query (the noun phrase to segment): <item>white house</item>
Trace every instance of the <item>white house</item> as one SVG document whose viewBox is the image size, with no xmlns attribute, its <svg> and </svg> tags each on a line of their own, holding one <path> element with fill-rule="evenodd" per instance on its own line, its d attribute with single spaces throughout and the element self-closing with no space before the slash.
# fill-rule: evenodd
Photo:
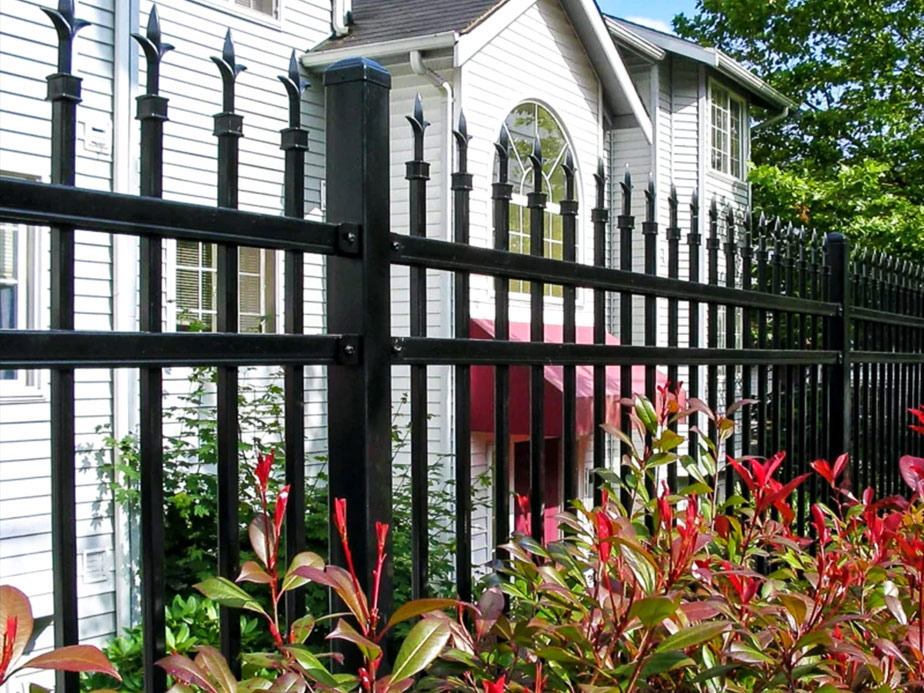
<svg viewBox="0 0 924 693">
<path fill-rule="evenodd" d="M 637 184 L 633 212 L 643 219 L 641 184 L 651 172 L 662 200 L 674 181 L 683 200 L 696 188 L 741 209 L 749 202 L 745 178 L 751 129 L 762 119 L 782 117 L 794 104 L 719 51 L 601 14 L 592 0 L 241 0 L 160 0 L 157 5 L 165 40 L 176 46 L 162 64 L 161 93 L 170 99 L 170 119 L 165 128 L 164 197 L 209 205 L 215 204 L 216 148 L 211 116 L 220 109 L 220 78 L 208 56 L 220 54 L 226 28 L 232 31 L 239 61 L 249 67 L 237 81 L 237 111 L 244 115 L 240 185 L 240 208 L 275 213 L 282 210 L 283 164 L 278 131 L 287 126 L 286 100 L 278 80 L 294 48 L 312 83 L 302 101 L 303 122 L 310 132 L 306 187 L 307 215 L 324 217 L 325 122 L 320 72 L 338 59 L 361 55 L 380 61 L 392 73 L 391 182 L 393 231 L 406 232 L 408 197 L 403 164 L 411 158 L 411 129 L 405 121 L 419 92 L 430 126 L 426 133 L 426 157 L 432 164 L 428 193 L 428 236 L 451 237 L 452 127 L 464 110 L 470 136 L 469 169 L 474 175 L 471 209 L 472 244 L 492 245 L 490 188 L 495 172 L 495 139 L 505 126 L 518 152 L 541 137 L 551 202 L 547 215 L 547 254 L 561 258 L 561 163 L 569 150 L 578 169 L 578 261 L 592 261 L 590 213 L 598 158 L 605 159 L 611 181 L 628 166 Z M 83 80 L 77 171 L 78 186 L 128 193 L 138 191 L 138 137 L 134 99 L 143 89 L 143 65 L 130 34 L 145 26 L 152 4 L 149 0 L 80 0 L 76 15 L 93 23 L 76 38 L 74 67 Z M 0 370 L 0 582 L 16 585 L 31 595 L 37 615 L 52 611 L 47 378 L 43 373 Z M 55 34 L 35 0 L 4 0 L 0 6 L 0 175 L 49 180 L 50 106 L 45 100 L 45 77 L 54 71 Z M 81 561 L 81 636 L 91 642 L 103 642 L 132 621 L 130 520 L 101 497 L 91 454 L 77 490 Z M 78 231 L 77 329 L 132 330 L 137 327 L 137 241 Z M 0 328 L 47 327 L 47 237 L 26 225 L 0 225 Z M 89 450 L 101 445 L 96 427 L 107 426 L 118 436 L 135 429 L 135 371 L 78 370 L 78 444 Z M 183 329 L 191 316 L 210 324 L 215 257 L 208 247 L 168 242 L 165 253 L 166 330 Z M 281 329 L 281 257 L 271 251 L 242 251 L 242 329 Z M 432 453 L 450 452 L 453 433 L 451 371 L 431 368 Z M 325 449 L 325 386 L 322 369 L 310 371 L 306 390 L 309 452 Z M 452 308 L 449 276 L 434 272 L 429 275 L 429 335 L 450 334 Z M 323 261 L 306 259 L 306 330 L 324 331 Z M 525 251 L 522 213 L 528 165 L 514 157 L 510 171 L 514 189 L 511 248 Z M 485 277 L 472 277 L 472 317 L 482 329 L 491 330 L 494 284 Z M 400 335 L 408 330 L 406 270 L 393 273 L 393 330 Z M 475 433 L 475 468 L 488 469 L 493 436 L 484 431 Z M 515 283 L 511 293 L 511 321 L 528 321 L 528 295 Z M 486 560 L 492 542 L 488 517 L 479 517 L 475 562 Z M 561 324 L 561 293 L 548 286 L 547 323 Z M 578 324 L 591 325 L 592 296 L 578 292 Z M 394 369 L 395 398 L 408 389 L 406 372 Z M 171 388 L 182 388 L 183 374 L 172 373 Z M 666 226 L 666 204 L 660 204 L 659 221 Z M 634 262 L 641 269 L 641 243 Z M 618 189 L 610 186 L 611 207 Z"/>
</svg>

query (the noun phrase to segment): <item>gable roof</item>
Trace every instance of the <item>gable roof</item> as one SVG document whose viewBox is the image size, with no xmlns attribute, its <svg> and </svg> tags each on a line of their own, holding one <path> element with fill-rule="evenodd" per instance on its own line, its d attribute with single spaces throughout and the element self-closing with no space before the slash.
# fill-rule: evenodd
<svg viewBox="0 0 924 693">
<path fill-rule="evenodd" d="M 450 32 L 464 34 L 476 27 L 506 0 L 453 0 L 441 2 L 434 0 L 353 0 L 349 32 L 341 37 L 331 37 L 312 50 L 316 52 L 435 34 Z"/>
<path fill-rule="evenodd" d="M 711 67 L 748 91 L 755 103 L 759 106 L 776 110 L 798 110 L 798 105 L 738 62 L 720 50 L 712 47 L 705 47 L 692 41 L 623 19 L 616 17 L 604 15 L 611 34 L 616 41 L 643 55 L 647 52 L 649 57 L 654 60 L 660 60 L 664 53 L 671 53 Z M 657 51 L 663 52 L 661 57 L 657 57 Z"/>
<path fill-rule="evenodd" d="M 461 44 L 479 46 L 477 30 L 487 31 L 493 14 L 500 18 L 502 12 L 512 9 L 510 20 L 535 4 L 538 0 L 353 0 L 352 22 L 348 34 L 343 37 L 332 37 L 301 56 L 301 64 L 310 69 L 330 64 L 339 59 L 363 55 L 370 58 L 404 54 L 416 51 L 452 48 L 457 61 Z M 573 27 L 603 87 L 603 96 L 613 115 L 633 115 L 648 142 L 652 142 L 653 132 L 652 122 L 594 0 L 558 0 Z"/>
</svg>

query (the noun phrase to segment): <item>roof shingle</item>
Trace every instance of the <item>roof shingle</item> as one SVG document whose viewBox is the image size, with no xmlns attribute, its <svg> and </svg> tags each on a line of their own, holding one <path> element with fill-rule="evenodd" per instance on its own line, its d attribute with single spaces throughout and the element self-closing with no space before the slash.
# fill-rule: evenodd
<svg viewBox="0 0 924 693">
<path fill-rule="evenodd" d="M 506 0 L 453 0 L 448 2 L 436 0 L 352 0 L 352 21 L 347 35 L 342 37 L 332 37 L 312 50 L 321 51 L 452 31 L 463 33 L 472 29 Z"/>
</svg>

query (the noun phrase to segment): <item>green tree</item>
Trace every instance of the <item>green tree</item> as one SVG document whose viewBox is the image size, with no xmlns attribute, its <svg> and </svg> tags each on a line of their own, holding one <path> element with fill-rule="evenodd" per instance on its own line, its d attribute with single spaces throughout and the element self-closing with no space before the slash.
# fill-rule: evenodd
<svg viewBox="0 0 924 693">
<path fill-rule="evenodd" d="M 698 0 L 694 16 L 678 15 L 673 24 L 680 36 L 716 47 L 733 56 L 800 105 L 799 112 L 753 132 L 754 194 L 755 204 L 795 222 L 807 223 L 824 232 L 839 230 L 886 251 L 918 259 L 924 256 L 924 13 L 924 0 Z"/>
</svg>

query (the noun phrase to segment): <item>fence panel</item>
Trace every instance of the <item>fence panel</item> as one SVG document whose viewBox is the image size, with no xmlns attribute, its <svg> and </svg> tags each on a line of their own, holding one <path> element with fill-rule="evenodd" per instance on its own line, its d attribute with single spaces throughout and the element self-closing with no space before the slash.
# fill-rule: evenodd
<svg viewBox="0 0 924 693">
<path fill-rule="evenodd" d="M 376 523 L 391 519 L 391 368 L 410 366 L 412 511 L 411 533 L 413 594 L 425 596 L 428 582 L 428 500 L 427 385 L 430 366 L 454 367 L 456 588 L 463 599 L 472 598 L 478 566 L 472 566 L 472 368 L 489 365 L 493 371 L 494 535 L 501 542 L 510 534 L 510 515 L 525 514 L 533 537 L 546 541 L 546 512 L 580 495 L 586 452 L 578 438 L 580 399 L 588 399 L 592 466 L 607 467 L 605 422 L 627 429 L 632 396 L 642 393 L 654 401 L 687 371 L 686 391 L 734 420 L 739 434 L 719 451 L 711 474 L 727 496 L 738 489 L 723 454 L 764 455 L 786 448 L 785 477 L 797 476 L 815 457 L 851 452 L 850 482 L 884 494 L 902 491 L 894 460 L 902 453 L 922 454 L 922 440 L 908 435 L 905 409 L 924 402 L 924 269 L 862 252 L 851 255 L 846 239 L 834 233 L 824 240 L 763 217 L 739 216 L 710 199 L 704 220 L 696 193 L 687 213 L 673 189 L 668 199 L 667 276 L 658 275 L 655 181 L 646 187 L 646 214 L 638 229 L 632 213 L 633 184 L 628 174 L 620 182 L 622 208 L 611 226 L 603 164 L 596 170 L 594 204 L 582 211 L 577 200 L 573 159 L 565 159 L 562 200 L 548 200 L 538 139 L 531 155 L 530 252 L 510 252 L 512 186 L 506 170 L 512 144 L 504 129 L 495 145 L 500 171 L 492 189 L 494 239 L 490 247 L 474 247 L 468 239 L 473 178 L 466 168 L 469 136 L 462 116 L 455 131 L 456 165 L 453 174 L 453 241 L 426 238 L 426 202 L 429 165 L 423 156 L 427 125 L 419 99 L 408 119 L 414 135 L 414 156 L 405 166 L 410 195 L 409 235 L 389 228 L 389 73 L 376 63 L 358 58 L 335 64 L 323 76 L 327 94 L 328 223 L 304 220 L 306 130 L 300 123 L 301 78 L 294 53 L 282 81 L 288 99 L 289 123 L 280 133 L 286 162 L 283 217 L 237 211 L 238 148 L 244 121 L 234 110 L 234 88 L 241 71 L 229 35 L 215 63 L 223 78 L 222 111 L 214 117 L 218 152 L 217 209 L 162 200 L 163 132 L 168 125 L 166 99 L 158 94 L 159 61 L 167 49 L 154 11 L 144 35 L 135 35 L 147 58 L 147 90 L 137 101 L 142 135 L 140 197 L 75 189 L 73 148 L 81 82 L 71 74 L 71 43 L 83 23 L 70 12 L 49 12 L 60 36 L 58 72 L 48 78 L 53 121 L 51 186 L 0 178 L 0 219 L 51 226 L 52 329 L 6 331 L 0 341 L 0 367 L 51 369 L 55 638 L 58 646 L 77 643 L 74 417 L 74 369 L 140 367 L 142 591 L 146 690 L 162 690 L 166 679 L 153 663 L 165 654 L 163 475 L 163 369 L 170 366 L 217 365 L 219 574 L 233 580 L 239 569 L 237 367 L 254 363 L 285 366 L 285 475 L 292 488 L 287 512 L 286 551 L 291 556 L 305 547 L 305 365 L 328 366 L 329 493 L 346 501 L 356 571 L 365 578 L 376 567 Z M 140 237 L 140 325 L 134 333 L 74 331 L 74 228 Z M 161 245 L 165 238 L 218 244 L 217 333 L 163 333 Z M 284 250 L 285 335 L 239 333 L 238 249 L 242 246 Z M 327 255 L 326 335 L 304 335 L 304 254 Z M 454 337 L 430 337 L 426 330 L 427 270 L 454 273 Z M 489 340 L 471 337 L 470 275 L 493 277 L 494 335 Z M 514 407 L 527 412 L 529 495 L 511 504 Z M 410 336 L 392 335 L 391 264 L 410 266 Z M 548 368 L 560 368 L 562 447 L 555 453 L 546 445 Z M 510 280 L 530 283 L 529 341 L 518 341 L 510 317 Z M 549 201 L 561 209 L 562 260 L 546 256 L 545 227 Z M 237 615 L 222 609 L 221 650 L 236 664 L 240 638 Z M 546 285 L 562 286 L 561 336 L 555 339 L 546 306 Z M 702 462 L 704 437 L 718 434 L 714 420 L 688 433 L 692 463 Z M 826 493 L 812 480 L 798 495 L 797 522 L 804 528 L 807 506 Z M 576 262 L 581 215 L 589 222 L 592 263 Z M 590 289 L 592 326 L 578 325 L 578 289 Z M 511 399 L 515 368 L 528 372 L 528 403 Z M 607 294 L 618 295 L 618 335 L 607 335 Z M 619 235 L 619 268 L 607 266 L 605 250 L 608 233 Z M 382 575 L 381 611 L 390 612 L 391 562 Z M 295 593 L 285 600 L 288 623 L 302 614 L 304 603 Z M 666 344 L 659 344 L 657 300 L 666 298 Z M 675 462 L 664 475 L 673 489 L 685 476 Z M 76 675 L 58 677 L 59 691 L 78 691 Z M 687 276 L 681 276 L 680 255 L 683 236 L 690 256 Z M 634 271 L 631 252 L 644 250 L 643 271 Z M 331 561 L 345 563 L 339 543 L 332 541 Z M 681 346 L 681 311 L 687 312 L 686 346 Z M 643 325 L 643 344 L 632 343 L 635 326 Z"/>
</svg>

